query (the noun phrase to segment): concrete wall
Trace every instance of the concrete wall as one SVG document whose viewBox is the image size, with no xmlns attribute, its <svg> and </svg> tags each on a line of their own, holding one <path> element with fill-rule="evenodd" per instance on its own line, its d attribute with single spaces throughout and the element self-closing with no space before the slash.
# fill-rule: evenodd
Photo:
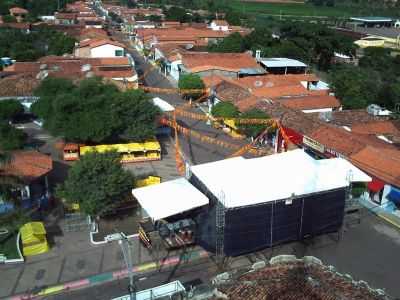
<svg viewBox="0 0 400 300">
<path fill-rule="evenodd" d="M 238 74 L 235 72 L 220 70 L 208 70 L 206 71 L 196 72 L 199 76 L 203 78 L 203 77 L 215 75 L 231 78 L 237 78 Z"/>
</svg>

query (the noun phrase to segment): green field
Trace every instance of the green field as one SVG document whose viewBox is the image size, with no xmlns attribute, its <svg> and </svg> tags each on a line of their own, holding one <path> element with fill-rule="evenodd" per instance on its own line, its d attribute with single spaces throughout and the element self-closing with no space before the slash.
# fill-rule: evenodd
<svg viewBox="0 0 400 300">
<path fill-rule="evenodd" d="M 315 6 L 311 4 L 295 3 L 282 4 L 278 3 L 242 2 L 238 0 L 233 1 L 230 1 L 231 7 L 235 10 L 239 12 L 251 14 L 276 15 L 285 15 L 317 17 L 333 17 L 346 18 L 354 16 L 370 16 L 374 14 L 381 16 L 390 16 L 393 12 L 393 11 L 381 9 L 382 10 L 364 8 L 336 6 L 337 7 Z"/>
</svg>

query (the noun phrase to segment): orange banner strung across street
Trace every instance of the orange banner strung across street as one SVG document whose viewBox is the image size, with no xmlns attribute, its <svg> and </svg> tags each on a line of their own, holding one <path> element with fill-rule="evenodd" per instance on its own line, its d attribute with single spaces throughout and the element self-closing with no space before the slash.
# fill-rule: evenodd
<svg viewBox="0 0 400 300">
<path fill-rule="evenodd" d="M 230 148 L 228 149 L 238 150 L 242 148 L 240 145 L 233 144 L 204 135 L 197 132 L 181 126 L 174 122 L 163 117 L 160 121 L 161 124 L 166 125 L 174 129 L 184 135 L 193 137 L 203 142 L 208 142 L 206 143 L 217 145 L 224 148 Z M 266 151 L 254 149 L 251 148 L 246 151 L 252 154 L 260 156 L 268 154 L 268 152 Z"/>
</svg>

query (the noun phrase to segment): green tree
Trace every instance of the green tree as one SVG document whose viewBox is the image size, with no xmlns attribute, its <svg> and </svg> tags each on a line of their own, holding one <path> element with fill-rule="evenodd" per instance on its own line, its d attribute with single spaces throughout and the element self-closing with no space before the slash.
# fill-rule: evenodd
<svg viewBox="0 0 400 300">
<path fill-rule="evenodd" d="M 68 140 L 77 142 L 90 143 L 142 140 L 155 136 L 155 119 L 159 113 L 158 109 L 154 106 L 145 93 L 141 90 L 119 91 L 115 85 L 103 83 L 100 78 L 93 78 L 82 80 L 79 85 L 75 86 L 68 80 L 49 78 L 44 81 L 35 92 L 41 99 L 33 105 L 32 111 L 44 120 L 44 127 L 56 136 L 61 136 Z"/>
<path fill-rule="evenodd" d="M 166 20 L 173 21 L 178 21 L 182 23 L 190 22 L 191 20 L 191 16 L 184 8 L 176 6 L 173 6 L 164 12 Z"/>
<path fill-rule="evenodd" d="M 5 121 L 9 121 L 16 117 L 24 112 L 24 108 L 22 104 L 16 100 L 10 99 L 8 100 L 0 101 L 0 122 L 1 120 Z"/>
<path fill-rule="evenodd" d="M 13 23 L 17 22 L 16 18 L 14 16 L 10 15 L 4 15 L 3 18 L 3 22 L 6 23 Z"/>
<path fill-rule="evenodd" d="M 210 44 L 208 48 L 210 49 L 208 50 L 214 52 L 231 53 L 239 53 L 243 52 L 246 48 L 245 47 L 245 42 L 243 38 L 240 34 L 236 32 L 230 35 L 222 40 L 216 44 Z"/>
<path fill-rule="evenodd" d="M 181 90 L 200 90 L 205 88 L 204 82 L 203 81 L 198 74 L 181 74 L 179 78 L 178 84 L 178 88 Z M 192 98 L 197 98 L 203 93 L 199 92 L 194 92 L 192 93 L 184 93 L 185 96 Z"/>
<path fill-rule="evenodd" d="M 244 16 L 238 12 L 231 10 L 229 10 L 225 15 L 225 19 L 230 25 L 239 26 L 241 25 L 241 19 L 245 17 L 246 16 Z"/>
<path fill-rule="evenodd" d="M 211 112 L 212 116 L 216 117 L 233 118 L 238 117 L 239 113 L 239 111 L 235 105 L 233 103 L 229 102 L 220 102 L 213 106 Z"/>
<path fill-rule="evenodd" d="M 243 132 L 246 136 L 255 138 L 256 137 L 260 134 L 261 134 L 263 130 L 265 130 L 266 126 L 262 124 L 242 124 L 239 126 L 239 130 Z M 247 119 L 269 119 L 269 117 L 264 111 L 257 109 L 252 109 L 250 110 L 245 112 L 240 115 L 240 118 Z"/>
<path fill-rule="evenodd" d="M 372 103 L 376 103 L 378 97 L 379 87 L 381 83 L 380 75 L 376 71 L 364 69 L 348 65 L 344 65 L 334 69 L 329 74 L 329 80 L 332 89 L 335 94 L 342 102 L 343 108 L 348 109 L 361 109 Z"/>
<path fill-rule="evenodd" d="M 26 139 L 26 135 L 23 131 L 13 127 L 6 122 L 1 120 L 0 125 L 0 152 L 5 152 L 22 148 Z"/>
<path fill-rule="evenodd" d="M 21 30 L 12 28 L 0 27 L 0 57 L 10 57 L 19 61 L 31 61 L 47 55 L 62 55 L 66 53 L 71 53 L 76 40 L 63 33 L 54 30 L 45 26 L 39 26 L 31 30 L 30 34 L 26 34 Z"/>
<path fill-rule="evenodd" d="M 134 183 L 134 178 L 132 174 L 123 169 L 119 161 L 120 157 L 116 152 L 109 152 L 103 153 L 91 152 L 83 156 L 79 161 L 75 163 L 69 171 L 67 179 L 62 185 L 57 188 L 56 195 L 64 199 L 69 203 L 79 203 L 80 207 L 86 214 L 94 216 L 100 216 L 124 201 L 130 198 L 130 194 Z"/>
</svg>

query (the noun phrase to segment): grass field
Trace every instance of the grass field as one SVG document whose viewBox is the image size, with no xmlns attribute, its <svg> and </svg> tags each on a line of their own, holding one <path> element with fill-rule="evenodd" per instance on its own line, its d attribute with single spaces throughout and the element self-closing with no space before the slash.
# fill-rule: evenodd
<svg viewBox="0 0 400 300">
<path fill-rule="evenodd" d="M 371 9 L 348 7 L 337 7 L 315 6 L 311 4 L 303 3 L 273 3 L 251 2 L 243 2 L 239 0 L 234 0 L 230 2 L 233 9 L 240 12 L 253 14 L 278 15 L 282 14 L 283 15 L 306 16 L 315 17 L 321 16 L 322 17 L 336 17 L 347 18 L 353 16 L 371 16 Z M 379 14 L 383 16 L 390 16 L 391 12 L 386 10 L 379 11 L 373 10 L 374 15 Z"/>
</svg>

